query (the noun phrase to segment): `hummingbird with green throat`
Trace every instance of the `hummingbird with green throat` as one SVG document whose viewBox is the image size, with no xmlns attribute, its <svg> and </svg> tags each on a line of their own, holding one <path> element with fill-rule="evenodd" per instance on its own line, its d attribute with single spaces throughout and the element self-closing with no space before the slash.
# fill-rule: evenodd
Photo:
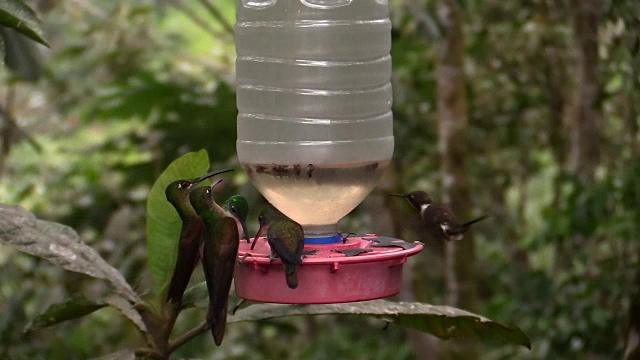
<svg viewBox="0 0 640 360">
<path fill-rule="evenodd" d="M 428 194 L 423 191 L 414 191 L 406 194 L 388 194 L 391 196 L 406 198 L 413 207 L 418 211 L 428 233 L 436 239 L 449 241 L 456 240 L 461 240 L 469 229 L 471 225 L 487 218 L 489 216 L 482 216 L 470 221 L 464 222 L 460 222 L 453 214 L 450 210 L 443 206 L 434 204 Z"/>
<path fill-rule="evenodd" d="M 232 283 L 235 264 L 237 257 L 239 242 L 238 226 L 235 217 L 216 203 L 213 197 L 213 188 L 223 180 L 218 180 L 214 185 L 207 187 L 198 187 L 190 192 L 190 201 L 196 212 L 203 220 L 204 226 L 202 233 L 203 242 L 202 249 L 202 263 L 210 302 L 206 318 L 216 345 L 220 345 L 223 339 L 226 325 L 229 292 Z"/>
<path fill-rule="evenodd" d="M 289 218 L 270 204 L 268 204 L 260 213 L 258 219 L 260 227 L 255 237 L 251 247 L 252 250 L 257 240 L 264 231 L 266 231 L 267 237 L 267 241 L 271 249 L 270 260 L 272 261 L 277 256 L 282 261 L 284 268 L 286 282 L 289 288 L 294 289 L 298 286 L 296 267 L 302 264 L 302 255 L 304 244 L 304 232 L 302 226 Z"/>
<path fill-rule="evenodd" d="M 223 205 L 222 208 L 232 214 L 236 220 L 241 240 L 242 239 L 245 238 L 248 244 L 250 242 L 249 235 L 246 224 L 246 221 L 249 209 L 247 199 L 240 195 L 233 195 L 227 199 Z"/>
<path fill-rule="evenodd" d="M 235 171 L 232 169 L 225 169 L 223 170 L 211 172 L 198 178 L 190 179 L 184 179 L 171 182 L 166 188 L 165 193 L 167 199 L 177 211 L 182 223 L 180 237 L 178 245 L 178 254 L 173 274 L 169 284 L 166 300 L 177 307 L 181 307 L 182 298 L 199 258 L 199 253 L 201 242 L 201 234 L 204 223 L 191 204 L 189 198 L 189 193 L 201 182 L 216 175 L 228 172 Z"/>
</svg>

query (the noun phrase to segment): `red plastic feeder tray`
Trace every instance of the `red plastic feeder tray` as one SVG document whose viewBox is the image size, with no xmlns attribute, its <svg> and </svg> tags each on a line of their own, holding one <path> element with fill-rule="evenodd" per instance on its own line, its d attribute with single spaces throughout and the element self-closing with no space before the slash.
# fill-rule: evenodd
<svg viewBox="0 0 640 360">
<path fill-rule="evenodd" d="M 323 245 L 305 244 L 304 253 L 315 252 L 304 257 L 301 266 L 297 267 L 298 288 L 290 289 L 286 284 L 282 264 L 278 258 L 269 263 L 270 248 L 265 237 L 259 238 L 254 249 L 250 251 L 250 244 L 242 241 L 238 253 L 239 261 L 234 274 L 236 294 L 240 297 L 252 301 L 291 304 L 321 304 L 363 301 L 391 296 L 399 293 L 402 283 L 402 267 L 408 257 L 421 251 L 424 247 L 420 242 L 408 243 L 398 239 L 392 239 L 413 247 L 405 249 L 401 247 L 376 247 L 376 240 L 393 240 L 387 237 L 379 237 L 374 234 L 365 234 L 346 238 L 345 242 Z M 358 248 L 364 251 L 354 256 L 349 256 L 337 250 L 348 250 L 358 253 Z"/>
</svg>

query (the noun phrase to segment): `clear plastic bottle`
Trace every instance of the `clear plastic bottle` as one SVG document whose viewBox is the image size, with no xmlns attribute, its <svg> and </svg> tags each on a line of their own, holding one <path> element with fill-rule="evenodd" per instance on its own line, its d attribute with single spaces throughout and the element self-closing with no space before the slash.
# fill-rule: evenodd
<svg viewBox="0 0 640 360">
<path fill-rule="evenodd" d="M 374 187 L 388 165 L 393 153 L 393 147 L 390 39 L 391 24 L 388 15 L 387 0 L 238 0 L 236 29 L 238 130 L 237 151 L 240 162 L 253 183 L 268 201 L 303 226 L 307 237 L 335 236 L 336 223 L 358 205 Z"/>
</svg>

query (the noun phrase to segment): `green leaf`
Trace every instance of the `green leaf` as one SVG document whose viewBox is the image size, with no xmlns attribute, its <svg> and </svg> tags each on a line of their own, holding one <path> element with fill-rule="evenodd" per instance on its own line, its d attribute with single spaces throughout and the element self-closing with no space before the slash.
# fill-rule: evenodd
<svg viewBox="0 0 640 360">
<path fill-rule="evenodd" d="M 142 333 L 148 333 L 147 328 L 138 310 L 129 302 L 125 299 L 120 296 L 116 295 L 110 295 L 103 301 L 108 305 L 118 310 L 123 315 L 133 323 Z"/>
<path fill-rule="evenodd" d="M 126 281 L 120 272 L 109 264 L 93 249 L 80 241 L 78 234 L 70 227 L 57 223 L 39 220 L 32 214 L 18 206 L 11 206 L 0 204 L 0 244 L 6 244 L 26 253 L 45 259 L 70 271 L 76 272 L 107 281 L 115 291 L 132 304 L 141 300 Z"/>
<path fill-rule="evenodd" d="M 531 349 L 530 338 L 516 326 L 498 323 L 478 315 L 459 309 L 447 306 L 437 306 L 415 302 L 393 302 L 385 300 L 374 300 L 372 301 L 340 304 L 303 305 L 265 304 L 253 305 L 238 311 L 227 319 L 228 323 L 269 319 L 288 316 L 305 315 L 339 314 L 362 315 L 377 317 L 397 324 L 431 334 L 442 339 L 446 339 L 458 337 L 473 338 L 493 343 L 521 345 Z"/>
<path fill-rule="evenodd" d="M 209 302 L 208 293 L 206 282 L 203 281 L 191 287 L 186 290 L 183 296 L 182 304 L 183 308 L 199 307 L 200 308 L 207 308 Z"/>
<path fill-rule="evenodd" d="M 11 28 L 48 47 L 49 45 L 44 38 L 44 33 L 39 19 L 34 11 L 21 0 L 0 0 L 0 26 Z"/>
<path fill-rule="evenodd" d="M 5 59 L 6 67 L 11 70 L 18 79 L 29 81 L 36 81 L 41 76 L 42 68 L 39 53 L 37 49 L 36 44 L 25 36 L 11 29 L 0 27 L 0 36 L 4 41 L 5 50 L 6 54 Z"/>
<path fill-rule="evenodd" d="M 66 321 L 79 318 L 92 313 L 108 305 L 107 304 L 95 302 L 88 299 L 81 295 L 76 295 L 61 303 L 52 305 L 45 311 L 33 319 L 25 328 L 25 332 L 28 332 L 40 329 Z"/>
<path fill-rule="evenodd" d="M 177 249 L 181 228 L 181 221 L 176 211 L 166 198 L 165 193 L 166 187 L 174 180 L 195 178 L 205 174 L 209 167 L 209 159 L 206 150 L 188 153 L 173 161 L 155 182 L 149 193 L 147 201 L 147 221 L 146 225 L 147 243 L 147 263 L 152 276 L 153 283 L 152 294 L 159 296 L 171 277 L 176 263 Z"/>
<path fill-rule="evenodd" d="M 117 295 L 111 295 L 103 300 L 96 300 L 90 299 L 81 294 L 77 294 L 61 303 L 52 305 L 41 314 L 34 318 L 25 328 L 24 332 L 29 332 L 70 320 L 76 319 L 92 313 L 106 306 L 110 306 L 118 310 L 143 332 L 146 333 L 147 331 L 140 315 L 127 300 Z"/>
</svg>

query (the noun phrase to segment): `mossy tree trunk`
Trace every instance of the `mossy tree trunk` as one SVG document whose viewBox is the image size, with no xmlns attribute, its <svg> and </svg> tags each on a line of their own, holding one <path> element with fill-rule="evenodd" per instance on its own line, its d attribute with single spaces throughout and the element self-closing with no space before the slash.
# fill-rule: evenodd
<svg viewBox="0 0 640 360">
<path fill-rule="evenodd" d="M 448 206 L 463 220 L 470 217 L 470 191 L 467 170 L 468 141 L 467 137 L 468 123 L 464 73 L 464 40 L 462 22 L 462 11 L 455 0 L 438 0 L 437 5 L 437 16 L 443 32 L 437 50 L 436 68 L 438 125 L 439 142 L 438 147 L 443 185 L 443 202 Z M 459 242 L 450 242 L 445 245 L 445 270 L 447 299 L 449 305 L 472 311 L 477 309 L 477 286 L 475 264 L 475 244 L 471 234 L 467 234 L 464 240 Z M 447 347 L 451 358 L 477 358 L 477 350 L 471 343 L 462 343 Z"/>
<path fill-rule="evenodd" d="M 598 30 L 602 9 L 602 0 L 570 0 L 570 6 L 573 22 L 574 38 L 576 42 L 577 86 L 569 116 L 572 127 L 570 162 L 572 170 L 578 175 L 590 180 L 593 176 L 600 156 L 600 125 L 602 116 L 601 103 L 601 88 L 599 78 Z"/>
</svg>

